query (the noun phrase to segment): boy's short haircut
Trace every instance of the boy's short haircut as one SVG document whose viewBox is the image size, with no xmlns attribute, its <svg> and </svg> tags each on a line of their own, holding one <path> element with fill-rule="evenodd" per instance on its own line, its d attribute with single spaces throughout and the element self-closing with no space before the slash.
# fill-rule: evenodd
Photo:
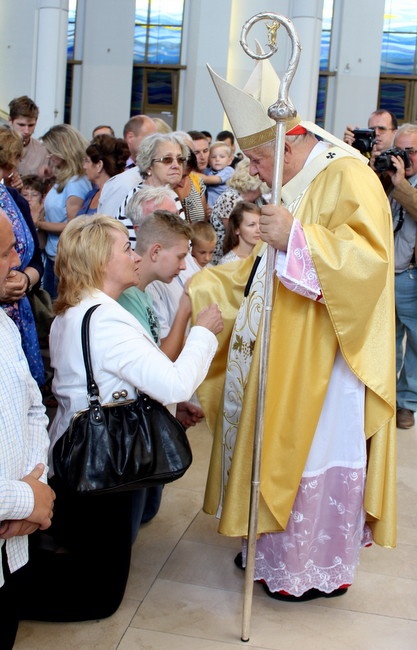
<svg viewBox="0 0 417 650">
<path fill-rule="evenodd" d="M 135 251 L 142 256 L 151 246 L 157 243 L 161 244 L 165 248 L 169 248 L 175 245 L 177 239 L 181 237 L 190 241 L 192 232 L 189 224 L 176 214 L 165 210 L 156 210 L 147 216 L 137 230 L 136 234 L 137 238 Z"/>
<path fill-rule="evenodd" d="M 224 141 L 229 138 L 232 145 L 235 143 L 235 139 L 234 135 L 231 131 L 227 130 L 223 130 L 218 133 L 216 137 L 216 141 Z"/>
<path fill-rule="evenodd" d="M 222 141 L 215 141 L 210 145 L 209 150 L 209 155 L 211 156 L 215 149 L 220 148 L 225 148 L 227 151 L 229 156 L 232 156 L 232 152 L 231 148 L 226 142 Z"/>
<path fill-rule="evenodd" d="M 196 140 L 205 139 L 208 143 L 208 139 L 207 137 L 203 132 L 195 130 L 191 130 L 187 132 L 193 141 Z"/>
<path fill-rule="evenodd" d="M 27 96 L 21 96 L 10 101 L 9 106 L 9 118 L 13 121 L 19 117 L 33 118 L 33 119 L 37 120 L 39 115 L 39 109 L 35 102 Z"/>
<path fill-rule="evenodd" d="M 191 227 L 192 231 L 191 241 L 193 246 L 198 241 L 216 242 L 217 238 L 216 232 L 212 224 L 206 221 L 201 220 L 193 223 Z"/>
<path fill-rule="evenodd" d="M 206 138 L 211 140 L 212 139 L 212 135 L 209 131 L 205 130 L 201 130 L 201 132 Z"/>
</svg>

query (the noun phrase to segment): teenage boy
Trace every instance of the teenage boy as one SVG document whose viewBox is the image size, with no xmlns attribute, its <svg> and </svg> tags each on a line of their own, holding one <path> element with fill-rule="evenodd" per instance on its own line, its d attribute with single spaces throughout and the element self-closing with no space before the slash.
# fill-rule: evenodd
<svg viewBox="0 0 417 650">
<path fill-rule="evenodd" d="M 35 130 L 39 114 L 39 109 L 35 102 L 27 96 L 21 96 L 10 101 L 9 106 L 9 124 L 14 129 L 22 136 L 24 147 L 22 157 L 17 166 L 17 170 L 20 176 L 32 174 L 45 178 L 51 175 L 48 163 L 48 154 L 44 145 L 38 140 L 32 137 Z"/>
</svg>

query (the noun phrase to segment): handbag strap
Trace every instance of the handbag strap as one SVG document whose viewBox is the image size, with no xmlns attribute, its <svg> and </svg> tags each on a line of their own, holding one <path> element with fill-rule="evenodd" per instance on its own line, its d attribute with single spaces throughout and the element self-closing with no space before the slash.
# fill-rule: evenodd
<svg viewBox="0 0 417 650">
<path fill-rule="evenodd" d="M 81 341 L 87 381 L 87 395 L 89 403 L 99 403 L 99 389 L 94 379 L 93 374 L 91 361 L 90 342 L 89 330 L 91 315 L 101 304 L 96 304 L 89 308 L 86 312 L 83 318 L 81 328 Z"/>
</svg>

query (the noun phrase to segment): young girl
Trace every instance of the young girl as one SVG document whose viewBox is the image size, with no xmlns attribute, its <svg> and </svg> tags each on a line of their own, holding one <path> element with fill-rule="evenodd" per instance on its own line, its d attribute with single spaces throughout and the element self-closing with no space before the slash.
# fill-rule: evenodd
<svg viewBox="0 0 417 650">
<path fill-rule="evenodd" d="M 260 208 L 252 203 L 242 201 L 237 203 L 230 214 L 225 236 L 223 250 L 224 254 L 219 263 L 229 262 L 248 257 L 249 255 L 260 238 L 259 226 L 260 212 Z"/>
</svg>

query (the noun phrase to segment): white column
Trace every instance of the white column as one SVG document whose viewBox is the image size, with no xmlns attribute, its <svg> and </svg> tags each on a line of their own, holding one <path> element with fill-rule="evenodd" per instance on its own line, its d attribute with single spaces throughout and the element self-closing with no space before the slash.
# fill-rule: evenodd
<svg viewBox="0 0 417 650">
<path fill-rule="evenodd" d="M 301 46 L 301 54 L 298 68 L 291 86 L 290 95 L 295 107 L 302 118 L 313 121 L 315 117 L 317 100 L 318 80 L 320 65 L 320 52 L 322 25 L 323 0 L 293 0 L 291 4 L 291 17 L 300 40 Z"/>
<path fill-rule="evenodd" d="M 207 62 L 220 75 L 238 87 L 243 87 L 252 72 L 255 61 L 246 54 L 239 43 L 242 28 L 246 21 L 259 12 L 270 10 L 280 14 L 288 15 L 288 0 L 275 0 L 267 6 L 260 6 L 259 0 L 187 0 L 184 29 L 183 63 L 188 66 L 186 72 L 182 73 L 183 81 L 180 91 L 179 128 L 192 129 L 207 129 L 215 136 L 217 132 L 225 128 L 230 128 L 206 67 Z M 250 41 L 254 48 L 254 38 L 258 38 L 261 44 L 266 50 L 267 32 L 265 25 L 256 25 L 250 33 Z M 271 61 L 278 72 L 286 62 L 285 45 Z"/>
<path fill-rule="evenodd" d="M 347 124 L 366 128 L 369 115 L 377 106 L 379 84 L 381 49 L 385 4 L 385 0 L 374 0 L 367 2 L 360 0 L 335 0 L 330 59 L 330 68 L 336 71 L 336 76 L 329 79 L 329 87 L 325 121 L 325 128 L 341 138 Z"/>
<path fill-rule="evenodd" d="M 289 17 L 289 0 L 277 0 L 263 5 L 257 0 L 234 0 L 232 18 L 230 29 L 230 44 L 228 60 L 228 80 L 232 83 L 241 88 L 245 85 L 256 63 L 243 49 L 240 44 L 242 28 L 249 19 L 262 12 L 270 12 Z M 287 61 L 287 48 L 289 41 L 285 28 L 280 29 L 277 34 L 278 51 L 271 56 L 270 61 L 279 76 L 286 67 Z M 248 44 L 251 50 L 255 51 L 255 38 L 264 50 L 268 52 L 268 31 L 266 27 L 267 21 L 260 21 L 253 25 L 248 34 Z M 276 91 L 278 98 L 278 87 Z"/>
<path fill-rule="evenodd" d="M 186 70 L 181 72 L 181 83 L 179 95 L 178 118 L 177 128 L 184 130 L 208 130 L 215 136 L 223 127 L 224 112 L 206 67 L 207 62 L 221 75 L 226 75 L 226 69 L 228 50 L 231 45 L 229 41 L 229 35 L 231 15 L 231 3 L 223 0 L 186 0 L 184 29 L 183 34 L 182 63 L 187 66 Z"/>
<path fill-rule="evenodd" d="M 130 117 L 135 16 L 135 0 L 78 0 L 75 48 L 75 58 L 82 60 L 82 66 L 75 66 L 74 72 L 71 122 L 90 140 L 93 128 L 99 124 L 109 124 L 115 129 L 116 135 L 122 137 L 123 127 Z"/>
<path fill-rule="evenodd" d="M 35 89 L 33 81 L 34 63 L 36 51 L 34 35 L 34 25 L 36 21 L 36 13 L 35 0 L 0 1 L 0 109 L 8 116 L 8 104 L 12 99 L 25 94 L 33 98 Z"/>
<path fill-rule="evenodd" d="M 34 100 L 40 108 L 40 113 L 36 132 L 42 134 L 55 124 L 64 123 L 65 87 L 67 52 L 68 0 L 37 0 L 37 7 L 38 14 L 35 35 L 36 48 L 34 81 L 35 83 Z"/>
</svg>

